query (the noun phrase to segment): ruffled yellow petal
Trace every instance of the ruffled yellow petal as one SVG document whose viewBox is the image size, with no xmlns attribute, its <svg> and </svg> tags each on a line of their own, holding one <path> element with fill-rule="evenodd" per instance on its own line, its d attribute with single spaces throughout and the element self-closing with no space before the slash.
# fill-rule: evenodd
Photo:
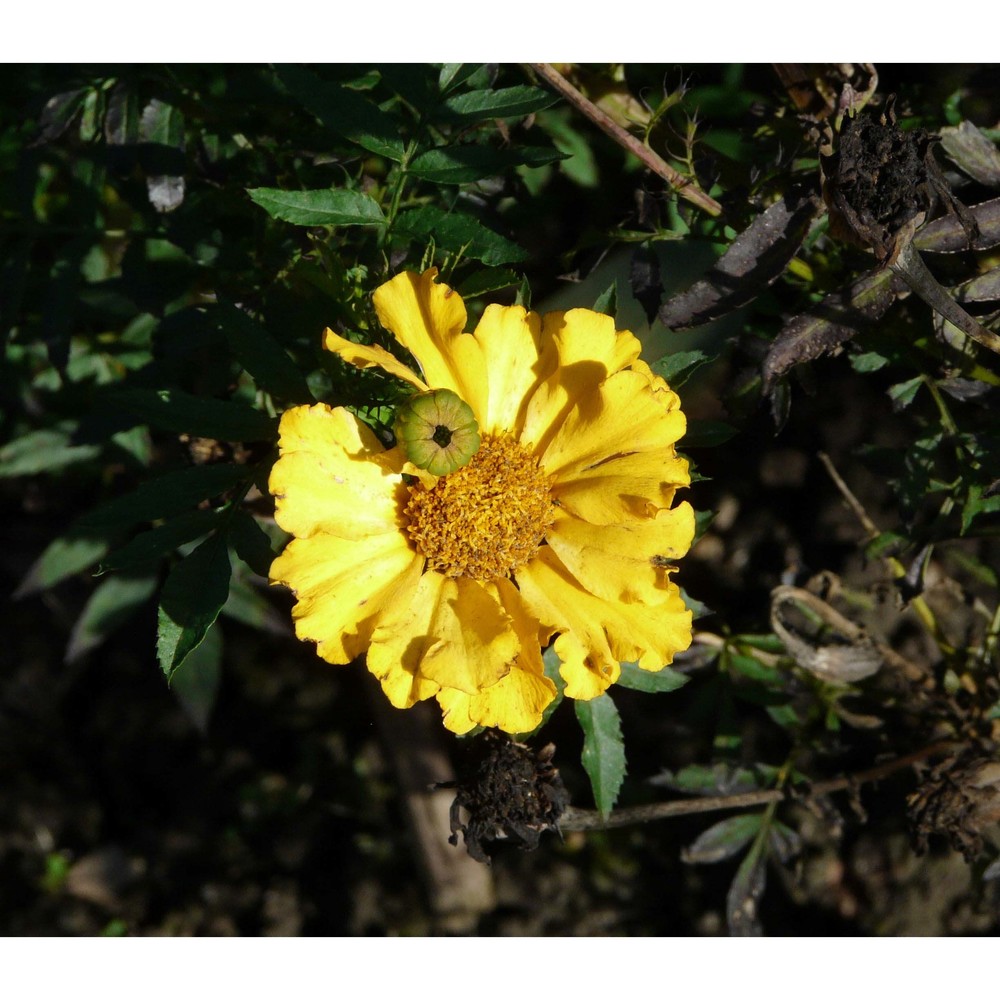
<svg viewBox="0 0 1000 1000">
<path fill-rule="evenodd" d="M 420 275 L 405 271 L 374 291 L 373 300 L 379 320 L 414 357 L 420 366 L 426 384 L 432 388 L 447 388 L 455 392 L 472 407 L 478 421 L 482 422 L 487 411 L 488 391 L 486 371 L 481 349 L 475 337 L 464 332 L 467 316 L 462 298 L 447 286 L 436 282 L 437 268 L 432 268 Z"/>
<path fill-rule="evenodd" d="M 362 345 L 346 340 L 328 328 L 324 332 L 323 346 L 328 350 L 339 355 L 344 361 L 360 369 L 377 367 L 411 384 L 419 391 L 426 391 L 428 387 L 410 368 L 403 364 L 387 351 L 378 345 Z"/>
<path fill-rule="evenodd" d="M 541 317 L 518 306 L 505 307 L 491 304 L 486 309 L 473 335 L 481 346 L 489 385 L 487 409 L 480 426 L 484 433 L 512 432 L 517 437 L 523 423 L 527 398 L 539 381 L 539 347 L 541 336 Z"/>
<path fill-rule="evenodd" d="M 472 694 L 494 684 L 507 674 L 518 654 L 520 645 L 509 618 L 495 599 L 475 581 L 467 578 L 450 578 L 429 570 L 421 578 L 412 598 L 384 617 L 373 635 L 368 658 L 369 669 L 386 685 L 385 678 L 398 678 L 400 672 L 432 682 L 436 688 L 449 687 Z"/>
<path fill-rule="evenodd" d="M 511 619 L 512 626 L 520 640 L 520 651 L 509 673 L 495 684 L 475 694 L 471 694 L 451 688 L 444 688 L 436 695 L 444 713 L 444 726 L 460 735 L 477 726 L 494 727 L 510 733 L 525 733 L 535 729 L 541 721 L 542 714 L 556 696 L 556 687 L 544 674 L 537 634 L 538 623 L 527 611 L 516 588 L 508 581 L 500 579 L 488 589 L 496 596 Z"/>
<path fill-rule="evenodd" d="M 539 361 L 539 372 L 544 379 L 528 402 L 522 441 L 543 448 L 560 423 L 580 399 L 591 394 L 607 378 L 627 365 L 639 355 L 639 341 L 629 331 L 616 331 L 613 318 L 585 309 L 575 309 L 564 313 L 548 313 L 543 318 L 541 355 Z"/>
<path fill-rule="evenodd" d="M 571 516 L 562 515 L 554 522 L 546 536 L 548 543 L 564 565 L 587 591 L 607 601 L 629 603 L 642 602 L 649 605 L 664 603 L 676 589 L 669 581 L 669 565 L 687 552 L 693 539 L 695 527 L 694 513 L 689 504 L 684 503 L 670 510 L 661 510 L 651 519 L 596 526 Z"/>
<path fill-rule="evenodd" d="M 671 507 L 678 486 L 688 485 L 690 478 L 687 460 L 676 455 L 672 447 L 616 455 L 594 465 L 563 470 L 552 490 L 553 497 L 561 508 L 577 517 L 595 524 L 608 524 L 623 520 L 642 520 L 656 516 L 657 511 Z"/>
<path fill-rule="evenodd" d="M 687 420 L 679 408 L 677 396 L 663 385 L 653 383 L 642 373 L 625 370 L 613 375 L 585 395 L 561 423 L 539 457 L 544 471 L 561 479 L 581 471 L 595 469 L 619 456 L 650 451 L 672 452 L 673 445 L 683 435 Z"/>
<path fill-rule="evenodd" d="M 400 531 L 400 516 L 406 493 L 401 476 L 403 455 L 398 450 L 386 451 L 367 427 L 345 409 L 317 404 L 292 408 L 282 415 L 279 430 L 280 455 L 271 472 L 268 489 L 276 498 L 276 520 L 283 529 L 302 539 L 320 531 L 352 539 L 362 539 L 374 534 Z"/>
<path fill-rule="evenodd" d="M 410 592 L 416 588 L 424 560 L 412 550 L 403 536 L 398 533 L 376 535 L 361 543 L 323 534 L 306 539 L 293 539 L 271 566 L 271 583 L 287 585 L 298 598 L 293 611 L 297 636 L 302 639 L 317 642 L 317 653 L 330 663 L 347 663 L 363 653 L 368 647 L 373 632 L 383 614 L 400 602 L 408 603 Z"/>
<path fill-rule="evenodd" d="M 603 600 L 583 588 L 560 562 L 552 548 L 547 546 L 540 549 L 535 559 L 516 573 L 522 597 L 530 610 L 541 622 L 561 631 L 553 646 L 562 663 L 560 673 L 567 683 L 565 694 L 570 698 L 586 700 L 599 696 L 619 677 L 621 661 L 637 661 L 642 669 L 657 670 L 670 663 L 676 653 L 688 647 L 691 640 L 691 612 L 685 606 L 675 585 L 670 584 L 665 599 L 654 606 Z"/>
</svg>

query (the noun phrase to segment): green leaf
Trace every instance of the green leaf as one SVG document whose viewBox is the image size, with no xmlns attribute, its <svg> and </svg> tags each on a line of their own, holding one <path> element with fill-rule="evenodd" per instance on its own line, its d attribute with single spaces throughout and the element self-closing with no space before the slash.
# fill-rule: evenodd
<svg viewBox="0 0 1000 1000">
<path fill-rule="evenodd" d="M 683 385 L 698 368 L 714 359 L 711 355 L 699 350 L 681 351 L 665 356 L 650 366 L 653 372 L 665 379 L 672 388 L 676 389 Z"/>
<path fill-rule="evenodd" d="M 277 436 L 277 419 L 253 407 L 237 401 L 225 401 L 195 396 L 178 389 L 160 389 L 131 388 L 113 390 L 105 397 L 114 404 L 136 415 L 142 422 L 168 430 L 224 441 L 258 441 L 271 440 Z"/>
<path fill-rule="evenodd" d="M 850 357 L 850 362 L 855 371 L 862 373 L 869 373 L 880 369 L 889 363 L 886 357 L 876 352 L 872 351 L 858 354 L 852 354 Z"/>
<path fill-rule="evenodd" d="M 553 105 L 559 100 L 558 96 L 550 91 L 527 85 L 512 86 L 514 87 L 470 91 L 451 97 L 443 103 L 450 118 L 463 124 L 468 124 L 486 120 L 522 117 Z"/>
<path fill-rule="evenodd" d="M 270 539 L 253 516 L 242 510 L 236 513 L 230 524 L 230 540 L 240 559 L 259 575 L 267 579 L 269 575 L 270 566 L 276 554 L 272 548 Z"/>
<path fill-rule="evenodd" d="M 289 65 L 278 68 L 278 76 L 292 95 L 304 105 L 325 127 L 367 150 L 397 162 L 403 159 L 405 145 L 400 136 L 400 124 L 395 117 L 383 111 L 376 105 L 355 91 L 322 79 L 314 73 L 300 66 Z"/>
<path fill-rule="evenodd" d="M 285 191 L 278 188 L 261 188 L 246 189 L 252 200 L 263 208 L 273 217 L 294 224 L 308 226 L 384 226 L 386 221 L 379 204 L 368 195 L 358 191 L 342 189 L 332 189 L 301 191 Z"/>
<path fill-rule="evenodd" d="M 16 599 L 28 596 L 51 587 L 65 579 L 92 566 L 104 557 L 111 547 L 110 534 L 91 533 L 74 528 L 68 534 L 56 538 L 50 543 L 31 567 L 12 596 Z"/>
<path fill-rule="evenodd" d="M 219 516 L 215 509 L 187 511 L 158 526 L 137 535 L 122 547 L 113 551 L 100 565 L 99 574 L 114 570 L 123 570 L 155 565 L 160 559 L 173 552 L 181 545 L 206 535 L 217 525 Z"/>
<path fill-rule="evenodd" d="M 596 300 L 593 307 L 593 311 L 615 318 L 617 311 L 617 277 L 606 290 Z"/>
<path fill-rule="evenodd" d="M 248 627 L 276 635 L 287 636 L 291 633 L 290 621 L 286 614 L 280 613 L 261 591 L 248 580 L 239 575 L 238 570 L 232 577 L 228 598 L 222 609 L 221 614 Z"/>
<path fill-rule="evenodd" d="M 216 701 L 220 684 L 223 647 L 222 630 L 216 622 L 207 632 L 202 643 L 188 655 L 182 666 L 177 668 L 170 679 L 170 687 L 186 714 L 198 730 L 204 734 L 207 730 L 209 718 Z"/>
<path fill-rule="evenodd" d="M 715 447 L 733 438 L 737 433 L 737 429 L 722 421 L 698 420 L 691 420 L 688 424 L 687 430 L 680 445 L 685 449 L 699 447 Z"/>
<path fill-rule="evenodd" d="M 140 609 L 152 596 L 159 581 L 152 575 L 138 576 L 114 575 L 103 581 L 94 589 L 72 629 L 65 655 L 65 663 L 74 663 L 88 652 L 100 645 Z"/>
<path fill-rule="evenodd" d="M 515 299 L 515 304 L 522 307 L 526 310 L 530 311 L 531 307 L 531 290 L 526 276 L 522 278 Z"/>
<path fill-rule="evenodd" d="M 690 764 L 674 773 L 666 769 L 649 780 L 649 784 L 686 793 L 707 796 L 740 794 L 773 786 L 778 777 L 778 769 L 770 765 L 758 764 L 745 768 L 721 761 L 711 765 Z"/>
<path fill-rule="evenodd" d="M 762 932 L 758 912 L 759 903 L 766 887 L 766 854 L 764 850 L 764 841 L 761 839 L 756 842 L 741 864 L 727 894 L 727 925 L 732 936 L 760 936 Z"/>
<path fill-rule="evenodd" d="M 899 412 L 911 404 L 921 386 L 925 383 L 923 376 L 917 376 L 904 382 L 898 383 L 889 388 L 888 394 L 893 403 L 893 411 Z"/>
<path fill-rule="evenodd" d="M 424 238 L 432 235 L 437 246 L 452 252 L 462 252 L 467 256 L 493 266 L 527 260 L 530 255 L 515 243 L 489 229 L 474 217 L 460 212 L 447 212 L 432 204 L 401 213 L 397 219 L 395 226 L 396 231 L 412 238 Z"/>
<path fill-rule="evenodd" d="M 465 301 L 497 290 L 509 287 L 518 283 L 520 278 L 516 273 L 507 269 L 491 269 L 480 271 L 467 278 L 456 289 Z"/>
<path fill-rule="evenodd" d="M 133 492 L 104 503 L 81 517 L 77 523 L 78 529 L 113 527 L 123 531 L 136 523 L 170 517 L 229 490 L 248 476 L 249 469 L 232 463 L 196 466 L 174 471 L 142 483 Z"/>
<path fill-rule="evenodd" d="M 451 63 L 441 65 L 438 81 L 438 87 L 442 94 L 454 89 L 469 79 L 481 70 L 483 64 L 473 63 Z"/>
<path fill-rule="evenodd" d="M 176 564 L 168 576 L 161 593 L 158 620 L 157 653 L 159 664 L 169 682 L 174 672 L 200 644 L 226 602 L 229 593 L 231 569 L 225 535 L 217 532 L 202 543 L 188 556 Z"/>
<path fill-rule="evenodd" d="M 410 163 L 409 174 L 426 180 L 446 184 L 458 184 L 475 181 L 507 172 L 513 167 L 522 165 L 539 166 L 565 158 L 565 154 L 557 150 L 537 147 L 524 147 L 498 150 L 488 146 L 466 145 L 433 149 L 419 155 Z"/>
<path fill-rule="evenodd" d="M 961 535 L 965 535 L 972 525 L 975 518 L 983 514 L 1000 511 L 1000 494 L 984 498 L 983 496 L 986 486 L 980 483 L 974 483 L 969 485 L 966 502 L 962 510 Z"/>
<path fill-rule="evenodd" d="M 732 816 L 715 824 L 700 834 L 690 846 L 682 851 L 681 857 L 684 862 L 690 864 L 713 864 L 733 856 L 755 837 L 761 827 L 763 814 L 758 812 Z"/>
<path fill-rule="evenodd" d="M 312 403 L 314 398 L 302 373 L 281 346 L 262 324 L 231 303 L 220 301 L 218 313 L 220 328 L 233 353 L 258 386 L 277 397 L 297 403 Z"/>
<path fill-rule="evenodd" d="M 640 668 L 637 663 L 624 661 L 621 665 L 621 673 L 617 685 L 634 690 L 650 693 L 661 693 L 675 691 L 689 682 L 689 677 L 676 671 L 669 667 L 664 667 L 658 671 L 650 671 Z"/>
<path fill-rule="evenodd" d="M 606 818 L 610 813 L 617 798 L 626 773 L 626 762 L 619 714 L 608 693 L 590 701 L 574 701 L 577 718 L 585 735 L 581 762 L 590 780 L 595 802 L 602 816 Z"/>
<path fill-rule="evenodd" d="M 0 449 L 0 478 L 33 475 L 41 473 L 56 472 L 71 465 L 98 457 L 102 446 L 95 444 L 71 445 L 68 431 L 53 429 L 41 429 L 23 434 Z"/>
</svg>

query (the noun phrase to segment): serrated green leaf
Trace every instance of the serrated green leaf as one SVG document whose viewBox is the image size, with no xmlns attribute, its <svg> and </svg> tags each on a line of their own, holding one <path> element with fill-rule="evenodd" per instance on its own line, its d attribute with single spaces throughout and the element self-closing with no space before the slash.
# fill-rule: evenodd
<svg viewBox="0 0 1000 1000">
<path fill-rule="evenodd" d="M 626 761 L 619 714 L 610 696 L 606 694 L 588 701 L 574 701 L 576 715 L 584 734 L 584 743 L 581 758 L 582 765 L 589 777 L 596 806 L 605 819 L 610 813 L 616 801 L 626 773 Z"/>
<path fill-rule="evenodd" d="M 888 394 L 893 403 L 893 411 L 899 412 L 911 404 L 921 386 L 925 383 L 923 376 L 917 376 L 906 381 L 891 386 L 888 390 Z"/>
<path fill-rule="evenodd" d="M 439 248 L 456 253 L 460 251 L 466 256 L 494 266 L 527 260 L 530 255 L 515 243 L 489 229 L 474 217 L 460 212 L 448 212 L 432 205 L 402 212 L 398 217 L 394 228 L 397 233 L 415 238 L 433 236 L 435 243 Z"/>
<path fill-rule="evenodd" d="M 689 864 L 714 864 L 731 857 L 740 851 L 754 838 L 761 828 L 763 814 L 758 812 L 729 817 L 715 824 L 698 836 L 694 842 L 680 853 L 682 860 Z"/>
<path fill-rule="evenodd" d="M 301 66 L 289 65 L 278 68 L 278 76 L 291 94 L 327 128 L 363 148 L 397 162 L 403 159 L 405 145 L 400 135 L 401 126 L 397 119 L 355 91 L 332 81 L 324 81 L 316 74 Z"/>
<path fill-rule="evenodd" d="M 463 124 L 469 124 L 486 120 L 522 117 L 551 106 L 559 100 L 558 96 L 550 91 L 528 85 L 520 85 L 506 88 L 475 90 L 456 95 L 446 100 L 444 106 L 450 118 Z"/>
<path fill-rule="evenodd" d="M 271 540 L 252 516 L 245 511 L 237 511 L 230 524 L 230 540 L 239 558 L 249 566 L 256 574 L 268 579 L 270 568 L 276 554 L 271 546 Z"/>
<path fill-rule="evenodd" d="M 692 351 L 681 351 L 665 356 L 650 366 L 653 372 L 666 380 L 670 387 L 675 389 L 680 388 L 699 367 L 713 360 L 712 356 L 703 351 L 694 350 Z"/>
<path fill-rule="evenodd" d="M 201 543 L 190 555 L 176 564 L 168 576 L 161 593 L 158 617 L 157 656 L 161 668 L 169 683 L 174 672 L 201 642 L 216 619 L 229 594 L 231 569 L 225 535 L 217 533 Z"/>
<path fill-rule="evenodd" d="M 58 537 L 50 543 L 31 567 L 12 596 L 18 599 L 49 588 L 65 579 L 94 565 L 105 556 L 111 547 L 112 531 L 90 533 L 77 529 L 73 529 L 65 535 Z"/>
<path fill-rule="evenodd" d="M 650 671 L 640 668 L 636 662 L 622 662 L 621 667 L 621 673 L 617 682 L 619 686 L 634 690 L 650 693 L 664 693 L 677 690 L 689 682 L 689 677 L 676 671 L 669 667 L 664 667 L 657 671 Z"/>
<path fill-rule="evenodd" d="M 593 307 L 593 311 L 609 316 L 613 318 L 617 315 L 617 279 L 615 279 L 607 289 L 596 300 Z"/>
<path fill-rule="evenodd" d="M 137 576 L 114 575 L 101 582 L 93 591 L 73 627 L 65 654 L 65 663 L 74 663 L 89 651 L 99 646 L 115 631 L 127 621 L 153 596 L 158 580 L 152 575 Z"/>
<path fill-rule="evenodd" d="M 368 195 L 358 191 L 342 189 L 332 189 L 301 191 L 287 191 L 275 188 L 251 188 L 246 190 L 253 201 L 275 218 L 294 224 L 308 226 L 384 226 L 386 221 L 379 204 Z"/>
<path fill-rule="evenodd" d="M 164 429 L 224 441 L 261 441 L 277 437 L 277 420 L 265 413 L 238 401 L 225 401 L 195 396 L 178 389 L 160 389 L 131 388 L 111 390 L 106 397 L 113 404 L 132 413 L 145 423 Z"/>
<path fill-rule="evenodd" d="M 410 163 L 409 173 L 422 179 L 444 184 L 460 184 L 479 180 L 504 173 L 517 165 L 539 166 L 565 158 L 565 154 L 553 149 L 534 147 L 518 147 L 507 149 L 495 149 L 488 146 L 466 145 L 433 149 L 419 155 Z"/>
<path fill-rule="evenodd" d="M 314 398 L 302 373 L 281 346 L 262 324 L 231 303 L 220 301 L 218 316 L 221 330 L 233 353 L 258 386 L 277 397 L 296 403 L 312 403 Z"/>
<path fill-rule="evenodd" d="M 485 294 L 517 284 L 521 279 L 516 273 L 507 269 L 492 269 L 477 272 L 465 280 L 456 289 L 465 301 Z"/>
<path fill-rule="evenodd" d="M 137 535 L 121 548 L 115 550 L 100 563 L 99 574 L 111 571 L 124 570 L 153 565 L 183 544 L 194 540 L 210 532 L 218 524 L 218 511 L 209 509 L 188 511 L 173 518 L 165 523 Z"/>
<path fill-rule="evenodd" d="M 98 456 L 102 446 L 95 444 L 72 445 L 68 431 L 56 429 L 41 429 L 23 434 L 0 449 L 0 478 L 6 478 L 56 472 L 71 465 L 90 460 Z"/>
<path fill-rule="evenodd" d="M 85 531 L 90 528 L 114 528 L 122 531 L 140 522 L 168 518 L 228 490 L 247 477 L 249 471 L 246 467 L 230 464 L 216 464 L 197 466 L 174 471 L 142 483 L 133 492 L 104 503 L 81 517 L 77 523 L 78 530 Z"/>
<path fill-rule="evenodd" d="M 855 371 L 862 373 L 869 373 L 880 369 L 889 363 L 887 358 L 876 352 L 872 351 L 858 354 L 852 354 L 850 357 L 850 362 Z"/>
<path fill-rule="evenodd" d="M 200 732 L 205 733 L 211 713 L 216 701 L 221 680 L 221 669 L 223 650 L 223 637 L 222 630 L 216 622 L 207 632 L 201 644 L 194 649 L 170 678 L 170 688 L 179 701 L 186 714 Z"/>
</svg>

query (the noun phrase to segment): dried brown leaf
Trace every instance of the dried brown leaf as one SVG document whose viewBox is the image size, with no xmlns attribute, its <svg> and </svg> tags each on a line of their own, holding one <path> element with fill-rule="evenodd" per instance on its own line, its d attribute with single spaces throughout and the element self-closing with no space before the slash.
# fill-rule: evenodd
<svg viewBox="0 0 1000 1000">
<path fill-rule="evenodd" d="M 914 236 L 913 245 L 922 252 L 946 253 L 962 252 L 970 249 L 969 237 L 961 220 L 955 214 L 949 213 L 923 226 Z M 968 213 L 973 217 L 978 227 L 979 232 L 974 249 L 988 249 L 1000 243 L 1000 198 L 996 198 L 968 208 Z"/>
<path fill-rule="evenodd" d="M 995 144 L 986 137 L 975 125 L 968 121 L 963 121 L 958 127 L 943 127 L 940 131 L 941 144 L 948 157 L 964 172 L 978 182 L 990 187 L 1000 187 L 1000 155 Z"/>
</svg>

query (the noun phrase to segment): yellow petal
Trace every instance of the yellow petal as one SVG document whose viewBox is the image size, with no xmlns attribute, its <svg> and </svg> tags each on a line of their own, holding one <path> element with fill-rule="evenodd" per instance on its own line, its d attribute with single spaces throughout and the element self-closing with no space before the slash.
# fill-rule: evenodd
<svg viewBox="0 0 1000 1000">
<path fill-rule="evenodd" d="M 690 478 L 687 460 L 677 456 L 672 447 L 627 454 L 618 454 L 590 467 L 577 467 L 562 471 L 552 489 L 553 498 L 565 511 L 594 524 L 615 523 L 622 520 L 642 520 L 656 516 L 656 511 L 671 507 L 677 487 L 688 485 Z"/>
<path fill-rule="evenodd" d="M 339 355 L 344 361 L 360 369 L 377 367 L 409 383 L 422 392 L 429 388 L 410 368 L 403 364 L 383 348 L 377 345 L 362 345 L 346 340 L 328 328 L 324 332 L 323 346 L 328 350 Z"/>
<path fill-rule="evenodd" d="M 620 676 L 620 661 L 637 661 L 642 669 L 657 670 L 670 663 L 676 653 L 688 647 L 691 639 L 691 613 L 685 606 L 675 585 L 669 584 L 665 600 L 655 606 L 602 600 L 583 588 L 560 562 L 551 547 L 545 545 L 529 564 L 518 571 L 516 576 L 522 597 L 533 616 L 561 632 L 553 644 L 562 664 L 560 672 L 567 683 L 565 694 L 570 698 L 588 700 L 603 693 Z"/>
<path fill-rule="evenodd" d="M 448 687 L 474 694 L 495 683 L 508 673 L 520 647 L 509 618 L 497 601 L 472 579 L 445 577 L 437 572 L 426 572 L 421 578 L 412 599 L 384 617 L 373 636 L 368 658 L 369 669 L 381 679 L 398 671 L 433 682 L 436 687 Z"/>
<path fill-rule="evenodd" d="M 512 626 L 520 641 L 521 647 L 509 673 L 495 684 L 476 694 L 470 694 L 450 688 L 443 688 L 436 697 L 444 712 L 444 725 L 453 732 L 464 733 L 477 726 L 497 728 L 509 733 L 525 733 L 537 728 L 545 710 L 557 694 L 555 684 L 545 677 L 537 635 L 538 623 L 527 610 L 517 590 L 509 581 L 500 579 L 487 589 L 496 596 L 511 619 Z"/>
<path fill-rule="evenodd" d="M 653 605 L 666 601 L 675 588 L 669 582 L 668 564 L 682 557 L 689 549 L 695 530 L 694 512 L 688 503 L 684 503 L 670 510 L 661 510 L 651 519 L 596 526 L 571 516 L 563 515 L 557 518 L 546 534 L 547 541 L 562 563 L 585 589 L 596 596 L 609 601 Z"/>
<path fill-rule="evenodd" d="M 538 365 L 541 319 L 537 314 L 528 312 L 519 306 L 504 307 L 497 305 L 488 305 L 474 333 L 482 349 L 489 385 L 487 411 L 480 427 L 484 433 L 511 432 L 518 437 L 523 421 L 527 398 L 539 381 Z"/>
<path fill-rule="evenodd" d="M 293 539 L 271 566 L 272 583 L 287 585 L 298 597 L 293 612 L 297 637 L 317 643 L 317 653 L 330 663 L 348 663 L 367 649 L 374 630 L 384 613 L 401 602 L 408 602 L 410 592 L 416 588 L 424 560 L 411 549 L 403 536 L 397 533 L 378 535 L 361 542 L 350 541 L 321 533 L 308 539 Z"/>
<path fill-rule="evenodd" d="M 538 367 L 544 379 L 528 402 L 522 441 L 542 449 L 562 421 L 579 399 L 590 394 L 607 378 L 627 365 L 640 353 L 639 341 L 629 331 L 616 331 L 613 318 L 585 309 L 575 309 L 567 312 L 545 314 L 542 323 L 542 349 Z"/>
<path fill-rule="evenodd" d="M 436 283 L 437 268 L 432 268 L 420 275 L 405 271 L 374 291 L 373 300 L 379 320 L 415 358 L 429 387 L 451 389 L 471 406 L 478 421 L 483 422 L 487 405 L 487 388 L 486 371 L 481 349 L 474 336 L 464 333 L 467 316 L 462 298 L 446 285 Z"/>
<path fill-rule="evenodd" d="M 346 410 L 320 404 L 293 408 L 283 414 L 279 430 L 280 457 L 271 471 L 269 489 L 276 499 L 276 519 L 280 526 L 297 537 L 306 538 L 317 532 L 323 532 L 358 540 L 373 534 L 400 531 L 400 515 L 407 493 L 401 477 L 403 455 L 397 449 L 387 453 L 371 431 Z"/>
<path fill-rule="evenodd" d="M 657 386 L 641 373 L 623 369 L 583 396 L 559 426 L 540 456 L 542 466 L 546 473 L 562 478 L 582 470 L 594 469 L 618 456 L 659 450 L 671 455 L 674 443 L 683 435 L 687 420 L 680 409 L 677 396 L 663 385 Z"/>
</svg>

